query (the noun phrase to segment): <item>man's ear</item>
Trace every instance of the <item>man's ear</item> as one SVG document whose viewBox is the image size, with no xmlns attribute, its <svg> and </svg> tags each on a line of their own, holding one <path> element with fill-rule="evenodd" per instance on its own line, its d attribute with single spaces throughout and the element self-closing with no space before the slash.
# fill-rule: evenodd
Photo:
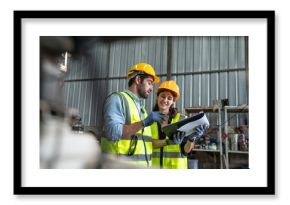
<svg viewBox="0 0 290 205">
<path fill-rule="evenodd" d="M 138 74 L 135 79 L 135 82 L 137 85 L 141 83 L 141 78 Z"/>
</svg>

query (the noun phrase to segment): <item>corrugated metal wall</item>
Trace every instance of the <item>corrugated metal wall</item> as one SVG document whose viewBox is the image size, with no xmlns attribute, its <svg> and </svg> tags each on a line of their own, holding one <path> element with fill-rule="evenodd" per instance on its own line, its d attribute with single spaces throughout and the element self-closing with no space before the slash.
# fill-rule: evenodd
<svg viewBox="0 0 290 205">
<path fill-rule="evenodd" d="M 139 62 L 146 62 L 152 65 L 162 81 L 166 80 L 168 76 L 172 79 L 177 81 L 181 92 L 181 98 L 176 104 L 179 110 L 184 113 L 185 107 L 206 106 L 211 106 L 214 99 L 223 99 L 228 98 L 230 105 L 248 104 L 247 57 L 247 37 L 207 37 L 140 37 L 116 38 L 112 41 L 100 42 L 94 44 L 86 56 L 76 60 L 72 57 L 65 83 L 65 102 L 67 106 L 78 108 L 82 116 L 83 122 L 86 126 L 97 126 L 101 125 L 102 111 L 102 105 L 106 96 L 110 93 L 116 91 L 120 91 L 127 88 L 127 81 L 125 77 L 131 66 Z M 152 110 L 156 98 L 155 93 L 146 100 L 146 107 L 148 111 Z M 154 85 L 155 90 L 159 85 Z"/>
<path fill-rule="evenodd" d="M 102 108 L 103 100 L 106 97 L 108 84 L 106 77 L 108 76 L 109 48 L 107 44 L 101 42 L 94 45 L 94 48 L 88 51 L 88 55 L 79 57 L 74 60 L 73 55 L 68 65 L 68 70 L 65 82 L 64 90 L 65 104 L 67 107 L 74 108 L 78 109 L 80 114 L 82 118 L 82 121 L 85 126 L 96 126 L 101 125 Z"/>
</svg>

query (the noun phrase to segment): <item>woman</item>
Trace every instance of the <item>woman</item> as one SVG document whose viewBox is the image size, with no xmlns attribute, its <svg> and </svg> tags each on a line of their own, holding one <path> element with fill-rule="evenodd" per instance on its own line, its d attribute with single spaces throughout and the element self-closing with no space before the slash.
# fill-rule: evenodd
<svg viewBox="0 0 290 205">
<path fill-rule="evenodd" d="M 161 127 L 167 124 L 174 123 L 180 120 L 185 119 L 185 116 L 178 113 L 178 109 L 174 107 L 174 103 L 178 100 L 180 96 L 179 92 L 179 88 L 175 81 L 171 80 L 162 83 L 159 87 L 157 91 L 157 101 L 152 111 L 158 111 L 163 113 L 168 116 L 165 121 L 161 124 L 156 122 L 152 124 L 151 129 L 152 133 L 153 151 L 152 160 L 152 164 L 155 168 L 168 169 L 187 169 L 187 154 L 191 151 L 194 146 L 194 139 L 197 135 L 202 136 L 204 131 L 203 128 L 197 129 L 194 136 L 186 137 L 186 140 L 183 132 L 178 132 L 174 134 L 173 140 L 169 140 L 169 138 L 162 132 Z"/>
</svg>

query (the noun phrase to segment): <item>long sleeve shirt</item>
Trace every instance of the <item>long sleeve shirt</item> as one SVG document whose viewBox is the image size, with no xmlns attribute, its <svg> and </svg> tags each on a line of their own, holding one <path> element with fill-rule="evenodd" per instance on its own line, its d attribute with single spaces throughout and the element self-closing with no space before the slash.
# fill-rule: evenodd
<svg viewBox="0 0 290 205">
<path fill-rule="evenodd" d="M 106 138 L 110 140 L 115 142 L 120 140 L 121 137 L 123 132 L 123 127 L 125 124 L 126 118 L 126 114 L 122 106 L 121 100 L 119 95 L 117 94 L 111 94 L 106 100 L 104 106 L 104 129 L 106 136 Z M 143 105 L 143 100 L 139 99 L 134 93 L 129 90 L 125 90 L 125 92 L 129 94 L 130 96 L 134 101 L 136 105 L 140 115 L 140 119 L 142 119 L 142 115 L 144 114 L 141 108 Z"/>
</svg>

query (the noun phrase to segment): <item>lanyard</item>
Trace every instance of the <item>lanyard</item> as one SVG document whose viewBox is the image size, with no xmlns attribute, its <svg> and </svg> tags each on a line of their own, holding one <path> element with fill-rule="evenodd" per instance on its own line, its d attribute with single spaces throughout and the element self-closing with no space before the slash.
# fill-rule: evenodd
<svg viewBox="0 0 290 205">
<path fill-rule="evenodd" d="M 135 135 L 133 135 L 130 142 L 130 146 L 128 154 L 128 156 L 130 156 L 134 155 L 137 145 L 138 141 L 138 137 Z M 130 94 L 126 92 L 133 101 L 134 102 L 136 107 L 139 112 L 140 120 L 142 120 L 144 116 L 145 112 L 145 109 L 143 105 L 140 105 L 140 110 L 139 107 L 137 105 L 136 101 L 134 100 Z M 143 132 L 144 134 L 144 127 L 142 130 L 142 139 L 144 147 L 145 155 L 147 166 L 148 168 L 149 166 L 149 162 L 147 154 L 147 150 L 145 142 Z M 133 145 L 133 150 L 132 148 Z"/>
</svg>

